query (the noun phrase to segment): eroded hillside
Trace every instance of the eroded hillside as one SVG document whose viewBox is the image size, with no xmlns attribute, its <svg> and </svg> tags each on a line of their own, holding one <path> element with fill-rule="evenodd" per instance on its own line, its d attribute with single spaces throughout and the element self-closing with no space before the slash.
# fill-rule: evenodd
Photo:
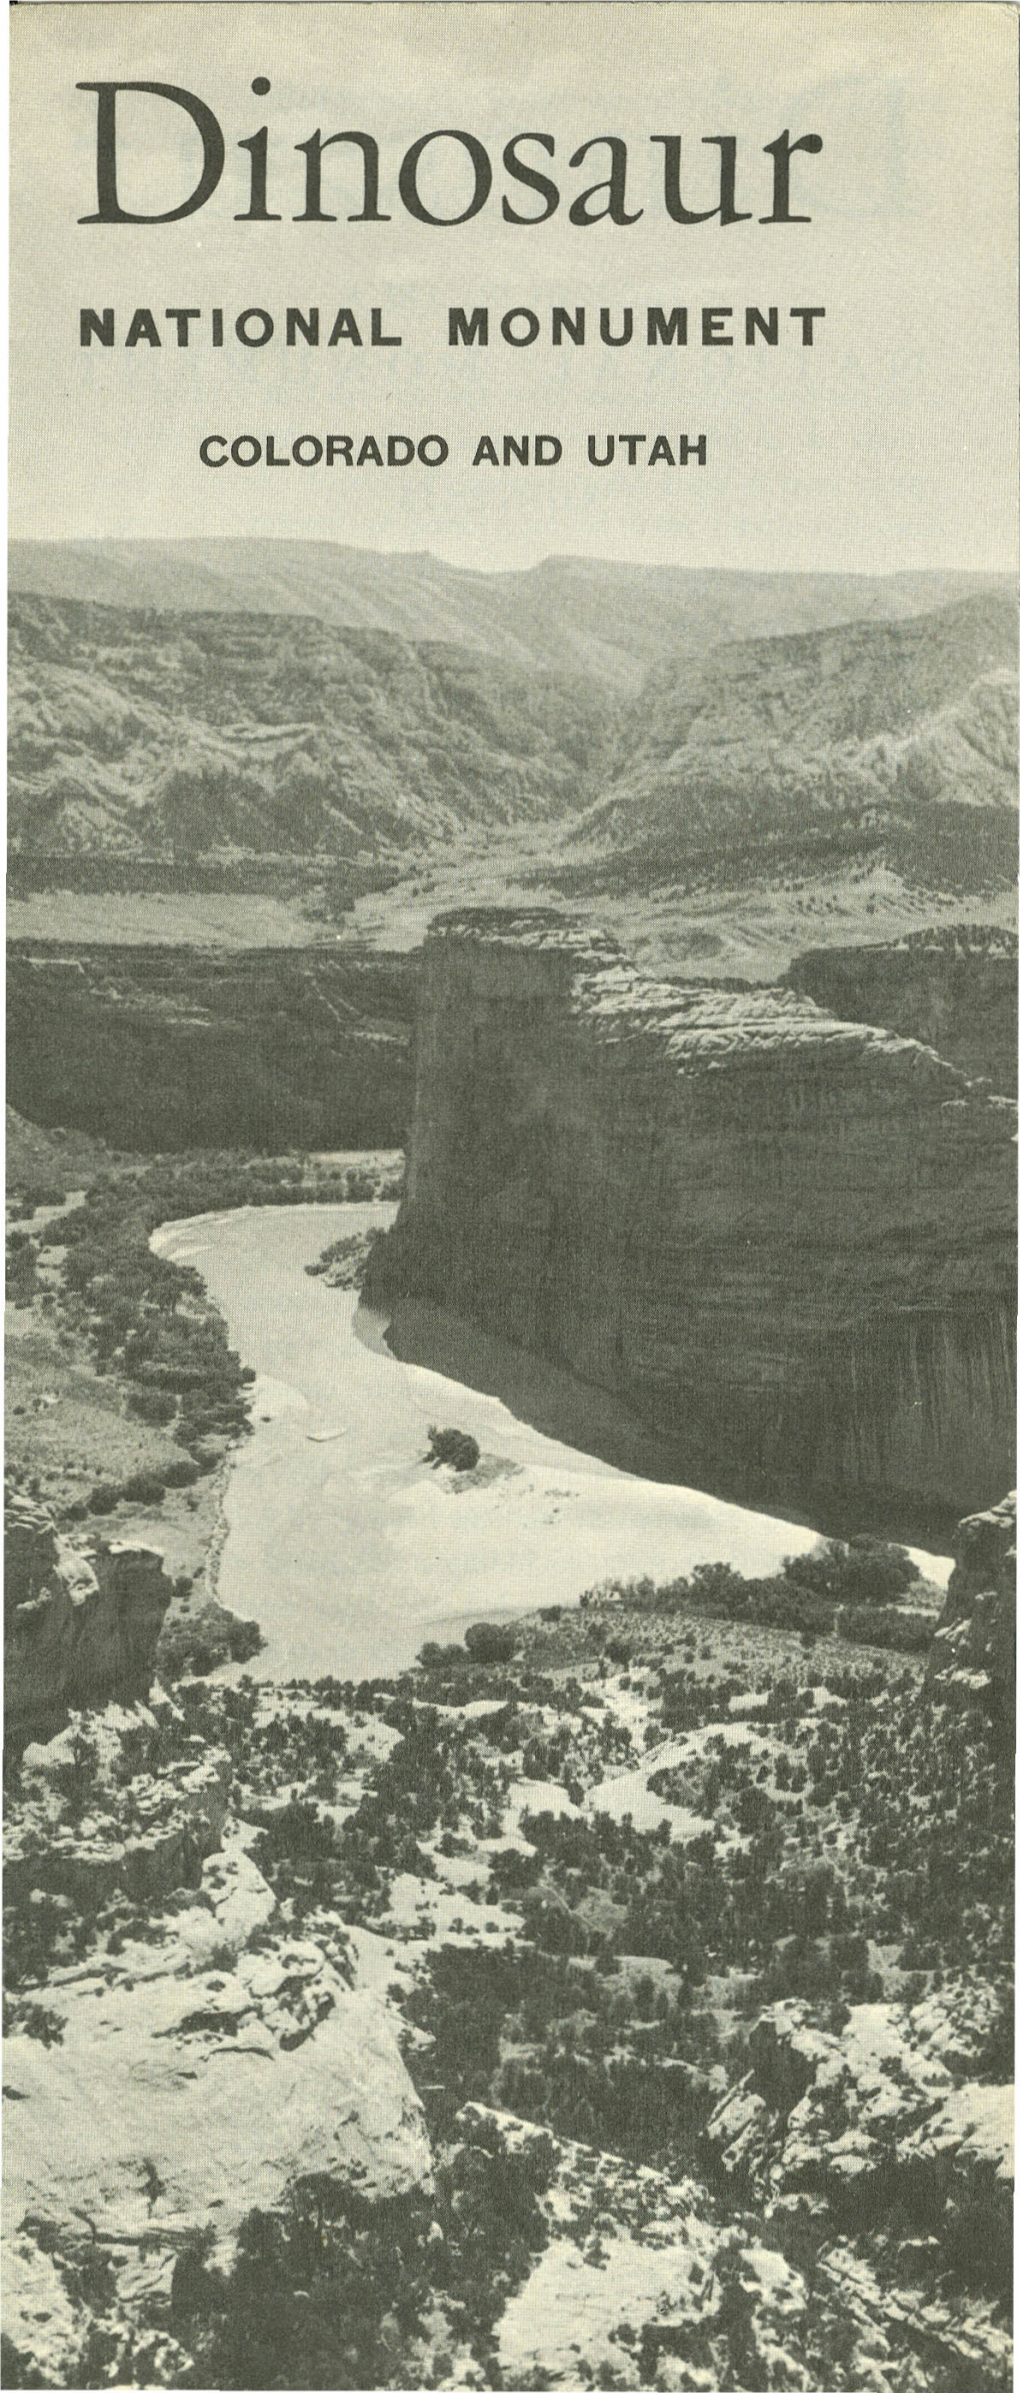
<svg viewBox="0 0 1020 2393">
<path fill-rule="evenodd" d="M 896 623 L 854 623 L 779 639 L 720 644 L 698 658 L 679 655 L 657 665 L 621 732 L 617 763 L 607 786 L 569 835 L 577 851 L 574 874 L 560 885 L 642 890 L 661 882 L 750 886 L 803 874 L 880 864 L 931 895 L 1011 885 L 1015 873 L 1017 612 L 1009 598 L 974 597 L 957 606 Z"/>
<path fill-rule="evenodd" d="M 14 843 L 47 852 L 99 848 L 166 856 L 242 850 L 261 855 L 375 856 L 493 825 L 555 820 L 584 801 L 612 736 L 613 702 L 589 679 L 523 669 L 462 645 L 400 638 L 388 631 L 341 628 L 305 616 L 142 611 L 70 600 L 14 597 L 10 617 L 10 835 Z"/>
<path fill-rule="evenodd" d="M 386 631 L 404 641 L 440 640 L 492 655 L 511 667 L 584 674 L 623 694 L 637 692 L 650 666 L 680 649 L 698 654 L 715 641 L 810 630 L 852 620 L 895 621 L 982 591 L 1010 594 L 1002 576 L 930 571 L 883 575 L 761 573 L 632 564 L 593 557 L 548 557 L 530 569 L 497 573 L 456 567 L 429 553 L 381 553 L 328 541 L 209 538 L 198 540 L 11 542 L 10 587 L 16 595 L 94 601 L 120 609 L 309 616 L 335 628 Z"/>
<path fill-rule="evenodd" d="M 11 608 L 11 830 L 23 877 L 35 863 L 59 889 L 61 856 L 78 886 L 88 858 L 151 875 L 220 874 L 286 872 L 289 858 L 339 877 L 337 902 L 349 904 L 358 873 L 413 881 L 416 871 L 483 867 L 580 898 L 711 900 L 779 894 L 793 916 L 804 882 L 856 883 L 859 913 L 919 898 L 927 915 L 974 892 L 998 899 L 1013 885 L 1016 795 L 1016 624 L 1013 600 L 988 588 L 934 613 L 881 617 L 891 593 L 776 582 L 774 610 L 737 575 L 656 614 L 637 568 L 550 568 L 538 578 L 532 654 L 490 619 L 501 577 L 480 577 L 476 618 L 455 617 L 456 638 L 421 637 L 421 606 L 410 607 L 416 637 L 330 614 L 244 611 L 174 609 L 172 575 L 160 608 L 16 593 Z M 634 668 L 627 701 L 593 634 L 601 610 L 612 655 L 631 624 Z M 763 619 L 802 624 L 782 637 L 731 637 Z M 831 622 L 837 597 L 862 618 Z M 436 628 L 450 617 L 436 593 Z"/>
</svg>

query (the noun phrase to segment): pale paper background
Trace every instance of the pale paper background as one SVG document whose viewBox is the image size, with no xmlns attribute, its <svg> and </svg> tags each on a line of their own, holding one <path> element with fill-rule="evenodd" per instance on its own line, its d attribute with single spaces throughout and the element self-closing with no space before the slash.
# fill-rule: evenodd
<svg viewBox="0 0 1020 2393">
<path fill-rule="evenodd" d="M 526 5 L 52 7 L 13 12 L 12 534 L 43 537 L 274 534 L 434 552 L 473 566 L 513 566 L 562 551 L 705 565 L 785 569 L 1008 568 L 1016 561 L 1016 16 L 1010 7 L 927 5 Z M 223 125 L 229 156 L 221 187 L 201 213 L 168 227 L 80 227 L 94 203 L 95 100 L 74 83 L 104 78 L 179 82 L 209 101 Z M 448 351 L 447 305 L 599 307 L 662 305 L 824 304 L 814 350 L 741 346 L 729 350 L 555 349 Z M 78 348 L 78 307 L 133 306 L 264 306 L 279 314 L 287 304 L 382 309 L 405 343 L 389 350 L 211 347 L 201 326 L 191 352 Z M 443 431 L 454 454 L 441 471 L 207 471 L 197 459 L 199 437 L 214 430 L 294 437 L 304 431 Z M 682 131 L 688 204 L 713 205 L 716 151 L 699 148 L 703 133 L 739 135 L 738 205 L 766 212 L 771 171 L 761 146 L 785 128 L 823 134 L 822 157 L 794 160 L 794 190 L 811 224 L 676 227 L 665 217 L 653 132 Z M 396 199 L 396 164 L 412 138 L 449 124 L 477 133 L 494 157 L 494 196 L 473 223 L 444 230 L 415 224 Z M 198 142 L 186 120 L 160 102 L 133 101 L 121 117 L 124 204 L 172 205 L 195 179 Z M 361 182 L 354 151 L 329 153 L 323 181 L 337 224 L 293 225 L 304 182 L 296 140 L 352 126 L 376 133 L 382 148 L 384 225 L 346 224 Z M 604 152 L 571 174 L 570 150 L 610 130 L 633 145 L 629 205 L 646 207 L 640 224 L 580 230 L 568 224 L 568 200 L 605 171 Z M 583 459 L 587 431 L 707 432 L 708 468 L 593 471 Z M 554 133 L 560 212 L 532 230 L 502 223 L 499 196 L 538 205 L 498 164 L 505 139 L 526 128 Z M 557 431 L 567 454 L 557 469 L 493 472 L 468 462 L 479 433 Z M 247 159 L 234 144 L 270 123 L 270 200 L 286 221 L 245 226 Z M 267 101 L 249 91 L 256 74 L 272 80 Z"/>
</svg>

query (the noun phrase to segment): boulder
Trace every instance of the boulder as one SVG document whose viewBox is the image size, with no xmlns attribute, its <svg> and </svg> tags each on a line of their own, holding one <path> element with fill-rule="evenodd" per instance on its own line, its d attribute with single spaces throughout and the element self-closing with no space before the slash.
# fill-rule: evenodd
<svg viewBox="0 0 1020 2393">
<path fill-rule="evenodd" d="M 304 2177 L 330 2177 L 370 2199 L 406 2194 L 428 2180 L 431 2162 L 423 2117 L 389 2021 L 371 1996 L 354 1994 L 315 1944 L 299 1938 L 194 1975 L 109 1980 L 105 1972 L 47 1990 L 47 2004 L 60 2023 L 60 2040 L 47 2044 L 23 2033 L 9 2037 L 5 2054 L 7 2212 L 16 2230 L 26 2217 L 56 2230 L 84 2230 L 124 2259 L 143 2246 L 181 2249 L 207 2231 L 226 2249 L 250 2209 L 273 2210 Z"/>
</svg>

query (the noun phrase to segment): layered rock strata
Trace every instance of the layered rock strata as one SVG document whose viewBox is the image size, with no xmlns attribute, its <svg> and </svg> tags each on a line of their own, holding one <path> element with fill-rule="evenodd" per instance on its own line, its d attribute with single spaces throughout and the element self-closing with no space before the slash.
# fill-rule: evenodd
<svg viewBox="0 0 1020 2393">
<path fill-rule="evenodd" d="M 461 911 L 434 924 L 423 958 L 408 1188 L 395 1231 L 375 1249 L 367 1292 L 392 1306 L 403 1295 L 443 1306 L 613 1392 L 671 1448 L 678 1477 L 767 1502 L 801 1503 L 843 1525 L 932 1528 L 993 1499 L 1013 1475 L 1013 1108 L 914 1040 L 833 1018 L 794 988 L 724 992 L 646 982 L 612 939 L 551 912 Z"/>
<path fill-rule="evenodd" d="M 81 1129 L 117 1147 L 165 1152 L 197 1146 L 247 1145 L 275 1153 L 294 1143 L 314 1148 L 399 1143 L 410 1100 L 409 1029 L 413 1005 L 413 965 L 404 957 L 339 955 L 326 947 L 219 952 L 180 947 L 13 944 L 8 957 L 8 1096 L 33 1122 Z"/>
<path fill-rule="evenodd" d="M 817 949 L 795 959 L 784 978 L 787 984 L 844 1019 L 868 1022 L 923 1041 L 972 1076 L 986 1076 L 1000 1093 L 1013 1095 L 1017 1082 L 1017 937 L 1012 932 L 981 925 L 919 931 L 893 943 Z"/>
</svg>

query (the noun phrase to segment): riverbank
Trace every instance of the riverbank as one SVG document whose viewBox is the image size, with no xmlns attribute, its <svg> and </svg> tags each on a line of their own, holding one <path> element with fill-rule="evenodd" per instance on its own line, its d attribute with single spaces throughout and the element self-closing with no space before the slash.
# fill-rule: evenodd
<svg viewBox="0 0 1020 2393">
<path fill-rule="evenodd" d="M 355 1324 L 357 1297 L 308 1275 L 305 1268 L 331 1239 L 389 1226 L 395 1207 L 368 1203 L 246 1209 L 170 1223 L 153 1234 L 157 1252 L 198 1269 L 243 1362 L 255 1368 L 251 1436 L 235 1453 L 224 1491 L 225 1533 L 215 1589 L 221 1603 L 258 1620 L 267 1644 L 247 1668 L 263 1679 L 382 1676 L 410 1665 L 425 1638 L 442 1638 L 473 1618 L 530 1613 L 538 1606 L 576 1603 L 582 1591 L 610 1577 L 675 1576 L 700 1562 L 726 1561 L 749 1575 L 775 1570 L 785 1555 L 810 1549 L 816 1532 L 681 1487 L 637 1477 L 529 1425 L 497 1398 L 419 1363 L 394 1361 L 376 1323 Z M 463 1428 L 482 1448 L 479 1469 L 464 1478 L 424 1467 L 431 1424 Z"/>
</svg>

